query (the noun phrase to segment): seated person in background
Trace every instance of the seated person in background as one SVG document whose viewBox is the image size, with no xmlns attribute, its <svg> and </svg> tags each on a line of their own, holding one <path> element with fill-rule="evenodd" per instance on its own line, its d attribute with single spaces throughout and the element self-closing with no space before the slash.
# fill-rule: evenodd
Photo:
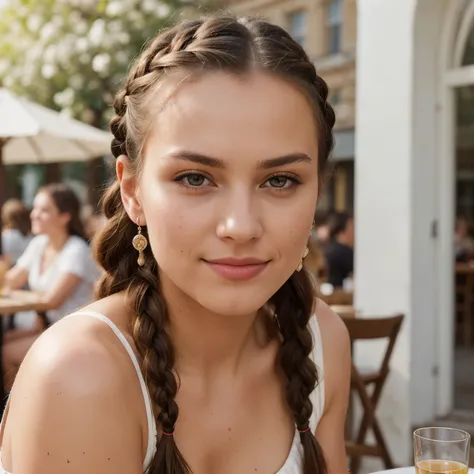
<svg viewBox="0 0 474 474">
<path fill-rule="evenodd" d="M 316 241 L 321 247 L 325 245 L 329 242 L 329 227 L 328 223 L 329 217 L 331 213 L 323 211 L 317 211 L 315 217 L 315 223 L 314 228 L 312 234 Z"/>
<path fill-rule="evenodd" d="M 353 219 L 348 213 L 336 212 L 331 215 L 329 219 L 329 225 L 330 239 L 328 244 L 324 247 L 324 251 L 327 264 L 328 274 L 328 282 L 336 288 L 342 287 L 345 279 L 352 276 L 354 264 L 354 223 Z"/>
<path fill-rule="evenodd" d="M 92 257 L 90 249 L 85 239 L 83 226 L 80 217 L 80 202 L 70 188 L 63 184 L 52 184 L 41 189 L 36 196 L 31 217 L 32 231 L 36 235 L 16 264 L 6 275 L 6 290 L 18 289 L 28 283 L 31 290 L 41 293 L 43 301 L 48 309 L 46 314 L 48 323 L 54 323 L 67 314 L 92 301 L 94 285 L 98 276 L 98 270 Z M 30 347 L 44 328 L 44 321 L 39 318 L 35 327 L 29 330 L 17 330 L 14 337 L 9 337 L 3 347 L 3 363 L 7 386 L 13 381 L 16 371 Z"/>
<path fill-rule="evenodd" d="M 309 252 L 307 256 L 304 261 L 304 266 L 309 273 L 316 288 L 323 282 L 325 282 L 327 278 L 327 267 L 323 251 L 321 246 L 318 240 L 315 236 L 315 232 L 314 229 L 311 235 L 308 240 L 308 248 Z"/>
<path fill-rule="evenodd" d="M 457 262 L 468 262 L 474 258 L 474 242 L 469 233 L 469 223 L 467 219 L 463 216 L 459 216 L 456 220 L 455 229 L 455 236 L 454 240 L 455 250 L 455 258 Z"/>
<path fill-rule="evenodd" d="M 9 266 L 13 266 L 26 249 L 31 240 L 29 211 L 20 200 L 14 199 L 10 199 L 5 202 L 1 210 L 2 232 L 1 236 L 2 248 L 2 252 Z"/>
</svg>

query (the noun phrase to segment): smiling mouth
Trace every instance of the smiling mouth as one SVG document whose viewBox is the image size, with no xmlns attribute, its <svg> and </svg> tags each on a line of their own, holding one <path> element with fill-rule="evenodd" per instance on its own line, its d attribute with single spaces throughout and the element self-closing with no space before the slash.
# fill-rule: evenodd
<svg viewBox="0 0 474 474">
<path fill-rule="evenodd" d="M 242 281 L 249 280 L 259 275 L 268 265 L 271 261 L 263 261 L 256 259 L 252 259 L 221 259 L 209 261 L 207 260 L 203 260 L 208 266 L 220 276 L 229 280 Z"/>
</svg>

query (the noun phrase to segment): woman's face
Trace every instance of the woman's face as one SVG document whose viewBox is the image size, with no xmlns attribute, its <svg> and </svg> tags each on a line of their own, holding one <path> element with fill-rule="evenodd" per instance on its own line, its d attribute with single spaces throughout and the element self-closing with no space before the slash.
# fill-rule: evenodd
<svg viewBox="0 0 474 474">
<path fill-rule="evenodd" d="M 59 232 L 67 232 L 67 226 L 70 218 L 68 213 L 61 213 L 48 193 L 44 192 L 39 192 L 35 198 L 33 204 L 33 208 L 31 214 L 32 233 L 36 235 L 40 234 L 53 235 L 57 234 Z"/>
<path fill-rule="evenodd" d="M 143 169 L 137 184 L 137 198 L 141 205 L 141 224 L 146 224 L 151 248 L 160 268 L 164 291 L 170 288 L 190 297 L 204 307 L 216 313 L 229 315 L 250 314 L 263 306 L 294 272 L 300 261 L 308 240 L 318 195 L 318 151 L 317 128 L 313 113 L 303 94 L 297 88 L 282 80 L 259 72 L 245 78 L 222 73 L 215 73 L 181 86 L 158 114 L 145 146 Z"/>
</svg>

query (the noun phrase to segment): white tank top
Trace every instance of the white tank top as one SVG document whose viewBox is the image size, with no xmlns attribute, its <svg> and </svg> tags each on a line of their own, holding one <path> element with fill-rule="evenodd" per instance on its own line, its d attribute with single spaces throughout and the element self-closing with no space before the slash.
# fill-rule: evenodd
<svg viewBox="0 0 474 474">
<path fill-rule="evenodd" d="M 66 317 L 86 316 L 94 318 L 102 321 L 110 327 L 122 344 L 130 357 L 136 371 L 143 395 L 146 410 L 148 429 L 148 440 L 147 449 L 143 465 L 143 473 L 145 473 L 155 454 L 156 450 L 157 427 L 153 414 L 151 401 L 145 381 L 135 354 L 130 344 L 125 337 L 115 324 L 108 318 L 101 314 L 93 312 L 78 312 Z M 313 349 L 310 357 L 316 365 L 318 369 L 318 373 L 319 383 L 313 392 L 310 397 L 313 405 L 313 411 L 310 421 L 310 428 L 314 433 L 322 415 L 324 407 L 324 372 L 322 342 L 321 334 L 316 315 L 310 319 L 310 327 L 313 338 Z M 295 428 L 295 433 L 292 445 L 286 461 L 283 466 L 276 474 L 301 474 L 303 471 L 303 449 L 298 432 Z M 10 474 L 3 467 L 0 454 L 0 474 Z"/>
</svg>

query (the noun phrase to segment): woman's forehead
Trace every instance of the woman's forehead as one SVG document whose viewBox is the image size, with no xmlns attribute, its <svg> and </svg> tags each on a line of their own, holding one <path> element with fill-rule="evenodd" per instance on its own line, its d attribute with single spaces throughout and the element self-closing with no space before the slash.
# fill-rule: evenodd
<svg viewBox="0 0 474 474">
<path fill-rule="evenodd" d="M 248 76 L 239 76 L 223 73 L 204 75 L 201 79 L 183 84 L 157 113 L 148 137 L 145 152 L 156 154 L 158 150 L 166 148 L 183 148 L 202 153 L 222 157 L 228 155 L 230 149 L 239 155 L 251 153 L 255 155 L 256 159 L 296 152 L 304 152 L 308 154 L 317 154 L 317 130 L 313 112 L 306 97 L 297 87 L 275 76 L 263 73 L 254 73 Z"/>
</svg>

